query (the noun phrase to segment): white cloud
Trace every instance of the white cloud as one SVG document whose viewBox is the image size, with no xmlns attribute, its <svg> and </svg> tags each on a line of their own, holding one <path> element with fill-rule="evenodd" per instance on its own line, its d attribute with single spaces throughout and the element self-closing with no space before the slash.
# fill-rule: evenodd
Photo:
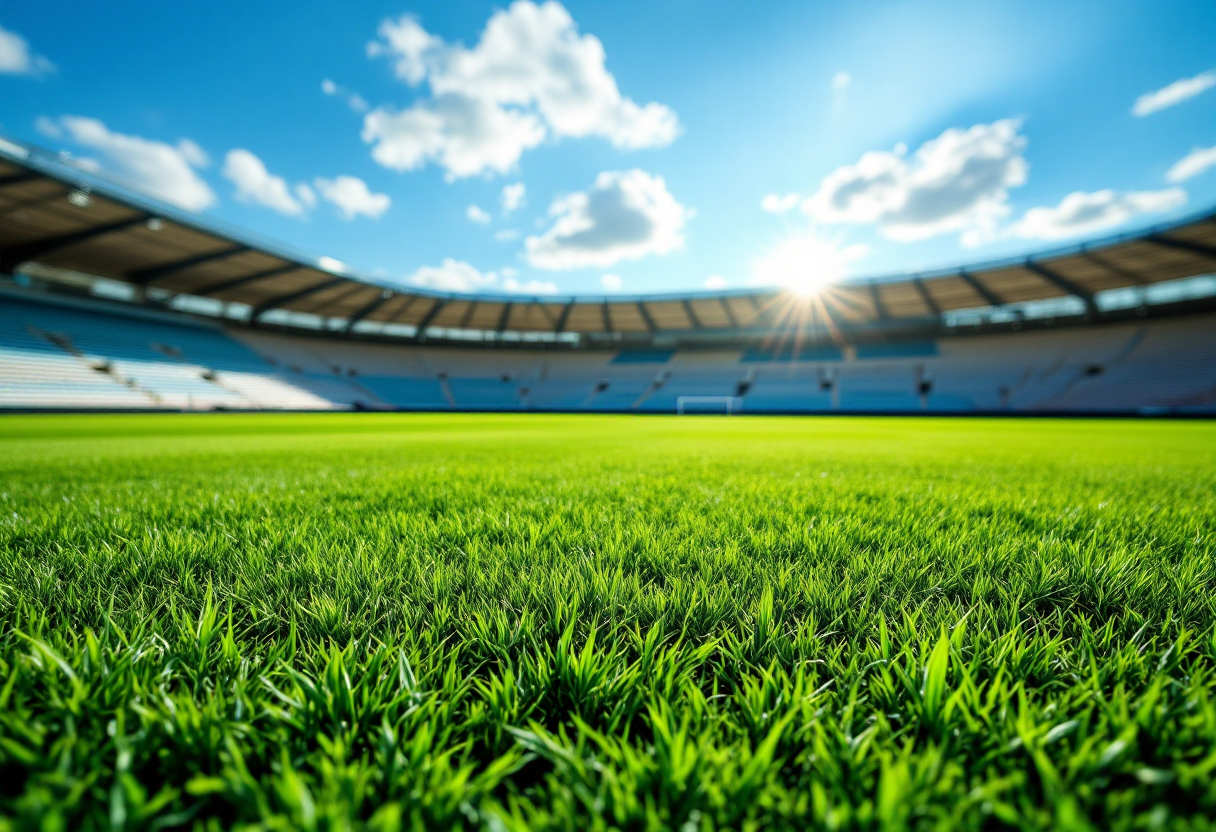
<svg viewBox="0 0 1216 832">
<path fill-rule="evenodd" d="M 1140 96 L 1133 105 L 1132 113 L 1138 117 L 1143 117 L 1164 109 L 1174 106 L 1202 93 L 1216 85 L 1216 71 L 1209 70 L 1193 77 L 1180 79 L 1158 90 Z"/>
<path fill-rule="evenodd" d="M 361 114 L 368 111 L 369 105 L 362 96 L 336 83 L 327 78 L 322 81 L 321 87 L 324 94 L 330 96 L 335 96 L 343 98 L 352 110 Z"/>
<path fill-rule="evenodd" d="M 664 179 L 636 169 L 629 171 L 600 173 L 590 191 L 573 193 L 555 200 L 548 211 L 554 222 L 543 234 L 525 239 L 528 263 L 538 268 L 555 270 L 588 267 L 607 267 L 623 260 L 635 260 L 651 254 L 666 254 L 684 246 L 683 227 L 693 212 L 678 202 L 667 189 Z"/>
<path fill-rule="evenodd" d="M 25 39 L 19 34 L 0 27 L 0 74 L 37 75 L 53 72 L 55 68 L 54 64 L 46 58 L 33 53 Z"/>
<path fill-rule="evenodd" d="M 704 288 L 711 290 L 720 290 L 726 288 L 728 284 L 724 277 L 717 275 L 713 275 L 706 279 L 704 283 Z"/>
<path fill-rule="evenodd" d="M 412 285 L 436 290 L 454 292 L 471 292 L 488 288 L 497 282 L 498 274 L 492 271 L 483 273 L 467 262 L 446 258 L 440 266 L 424 266 L 415 271 L 406 281 Z"/>
<path fill-rule="evenodd" d="M 613 291 L 618 291 L 622 288 L 623 280 L 621 276 L 617 274 L 608 273 L 601 276 L 601 284 L 606 290 Z"/>
<path fill-rule="evenodd" d="M 340 274 L 344 274 L 348 272 L 349 268 L 347 264 L 334 258 L 327 256 L 322 256 L 318 258 L 318 265 L 323 269 L 332 273 Z"/>
<path fill-rule="evenodd" d="M 1216 146 L 1206 148 L 1195 148 L 1186 156 L 1173 165 L 1166 174 L 1166 181 L 1173 183 L 1179 183 L 1194 177 L 1216 165 Z"/>
<path fill-rule="evenodd" d="M 433 160 L 444 167 L 448 181 L 489 171 L 504 173 L 512 169 L 524 150 L 540 145 L 545 136 L 545 129 L 534 115 L 504 108 L 477 99 L 455 95 L 443 95 L 417 103 L 409 109 L 398 112 L 380 108 L 366 114 L 362 135 L 363 141 L 373 145 L 372 158 L 380 164 L 396 171 L 414 170 Z"/>
<path fill-rule="evenodd" d="M 488 224 L 491 220 L 491 216 L 485 211 L 475 204 L 470 204 L 466 210 L 466 217 L 471 221 L 481 224 Z"/>
<path fill-rule="evenodd" d="M 513 278 L 506 278 L 503 285 L 506 290 L 513 293 L 532 294 L 554 294 L 558 292 L 558 288 L 555 282 L 549 281 L 532 280 L 525 282 L 521 282 Z"/>
<path fill-rule="evenodd" d="M 501 202 L 502 208 L 505 213 L 510 213 L 524 205 L 526 190 L 524 183 L 520 182 L 507 185 L 502 189 L 501 198 Z"/>
<path fill-rule="evenodd" d="M 403 15 L 395 21 L 388 19 L 382 21 L 378 31 L 383 40 L 370 42 L 367 47 L 369 57 L 387 57 L 395 61 L 396 76 L 412 86 L 420 84 L 426 77 L 429 70 L 427 58 L 444 51 L 445 45 L 442 39 L 426 32 L 414 18 L 408 15 Z"/>
<path fill-rule="evenodd" d="M 851 74 L 846 71 L 839 71 L 833 76 L 831 84 L 833 90 L 839 93 L 844 91 L 851 84 Z"/>
<path fill-rule="evenodd" d="M 207 155 L 199 145 L 188 138 L 180 140 L 177 146 L 178 151 L 181 155 L 190 165 L 200 168 L 206 167 L 209 163 L 209 159 Z"/>
<path fill-rule="evenodd" d="M 302 205 L 310 209 L 316 206 L 317 199 L 315 193 L 306 183 L 298 183 L 294 189 L 296 197 Z"/>
<path fill-rule="evenodd" d="M 263 205 L 286 215 L 302 216 L 317 205 L 318 195 L 336 206 L 343 217 L 350 220 L 358 216 L 378 218 L 391 207 L 391 198 L 386 194 L 372 192 L 363 180 L 353 176 L 340 175 L 332 179 L 316 177 L 311 186 L 303 181 L 291 187 L 284 178 L 271 174 L 256 155 L 245 149 L 234 149 L 226 155 L 223 175 L 235 184 L 239 200 Z"/>
<path fill-rule="evenodd" d="M 798 206 L 801 199 L 800 195 L 796 193 L 790 193 L 783 195 L 771 193 L 763 197 L 761 204 L 762 209 L 767 212 L 779 214 L 785 213 Z"/>
<path fill-rule="evenodd" d="M 866 152 L 856 164 L 842 167 L 825 177 L 818 191 L 803 203 L 803 210 L 822 223 L 876 224 L 888 238 L 901 241 L 914 241 L 945 233 L 992 227 L 1009 212 L 1007 189 L 1025 184 L 1028 166 L 1021 154 L 1027 141 L 1019 133 L 1020 121 L 1008 119 L 964 129 L 952 128 L 921 145 L 910 158 L 904 145 L 890 151 Z"/>
<path fill-rule="evenodd" d="M 336 206 L 344 218 L 349 220 L 361 215 L 375 219 L 384 214 L 391 205 L 391 199 L 387 194 L 371 192 L 365 182 L 358 177 L 342 175 L 333 179 L 317 178 L 312 182 L 322 197 Z"/>
<path fill-rule="evenodd" d="M 518 271 L 510 266 L 497 271 L 482 271 L 466 262 L 446 257 L 440 266 L 425 266 L 418 269 L 405 280 L 410 285 L 448 292 L 467 293 L 497 289 L 511 293 L 532 294 L 554 294 L 558 292 L 556 282 L 536 280 L 522 281 L 518 279 Z"/>
<path fill-rule="evenodd" d="M 508 241 L 517 239 L 519 236 L 519 232 L 515 229 L 504 229 L 494 233 L 494 239 L 498 241 Z"/>
<path fill-rule="evenodd" d="M 236 186 L 236 196 L 238 200 L 266 206 L 284 215 L 303 216 L 308 205 L 316 201 L 309 188 L 294 195 L 284 178 L 270 174 L 261 159 L 248 150 L 238 148 L 227 152 L 222 174 Z"/>
<path fill-rule="evenodd" d="M 46 122 L 43 127 L 50 124 L 77 144 L 97 151 L 102 156 L 101 167 L 135 189 L 192 211 L 204 210 L 215 202 L 215 194 L 194 170 L 207 164 L 206 154 L 192 141 L 185 139 L 175 145 L 110 131 L 106 125 L 97 119 L 79 116 L 64 116 L 56 122 Z"/>
<path fill-rule="evenodd" d="M 427 81 L 431 94 L 402 112 L 379 107 L 365 117 L 363 140 L 374 145 L 372 155 L 378 163 L 397 170 L 412 170 L 432 161 L 444 167 L 449 179 L 511 170 L 525 150 L 535 147 L 546 138 L 601 136 L 622 149 L 665 146 L 676 138 L 680 127 L 675 113 L 660 103 L 641 105 L 621 95 L 614 77 L 606 70 L 603 44 L 594 35 L 580 34 L 568 11 L 555 0 L 538 5 L 528 0 L 519 0 L 491 15 L 478 43 L 472 49 L 430 34 L 410 15 L 381 23 L 380 39 L 368 45 L 368 55 L 392 60 L 398 77 L 414 87 Z"/>
<path fill-rule="evenodd" d="M 1011 231 L 1015 236 L 1032 239 L 1055 240 L 1093 233 L 1115 227 L 1143 214 L 1164 212 L 1181 207 L 1187 200 L 1185 192 L 1179 187 L 1157 191 L 1127 192 L 1121 193 L 1108 189 L 1090 193 L 1076 192 L 1069 194 L 1056 207 L 1038 207 L 1028 210 L 1020 220 L 1013 224 Z"/>
<path fill-rule="evenodd" d="M 35 120 L 35 129 L 46 137 L 54 139 L 62 138 L 64 132 L 56 121 L 46 116 L 38 116 Z"/>
</svg>

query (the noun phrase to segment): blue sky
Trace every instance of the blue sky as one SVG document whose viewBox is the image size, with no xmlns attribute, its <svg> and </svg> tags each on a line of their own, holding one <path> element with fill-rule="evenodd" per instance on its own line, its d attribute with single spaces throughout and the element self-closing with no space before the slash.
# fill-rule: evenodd
<svg viewBox="0 0 1216 832">
<path fill-rule="evenodd" d="M 0 132 L 74 156 L 75 162 L 194 211 L 395 282 L 457 290 L 498 292 L 629 293 L 810 282 L 948 266 L 1062 246 L 1195 213 L 1216 204 L 1216 6 L 1208 2 L 874 2 L 861 3 L 591 2 L 494 4 L 477 2 L 191 2 L 0 0 Z"/>
</svg>

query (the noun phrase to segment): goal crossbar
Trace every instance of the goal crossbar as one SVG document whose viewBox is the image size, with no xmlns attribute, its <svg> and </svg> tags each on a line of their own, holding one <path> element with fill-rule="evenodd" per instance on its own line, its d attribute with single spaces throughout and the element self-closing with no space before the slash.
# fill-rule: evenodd
<svg viewBox="0 0 1216 832">
<path fill-rule="evenodd" d="M 732 415 L 736 411 L 741 409 L 742 401 L 741 397 L 723 396 L 679 396 L 676 401 L 676 410 L 678 415 L 685 415 L 687 405 L 699 406 L 716 404 L 724 406 L 725 415 Z M 698 407 L 698 412 L 704 412 Z"/>
</svg>

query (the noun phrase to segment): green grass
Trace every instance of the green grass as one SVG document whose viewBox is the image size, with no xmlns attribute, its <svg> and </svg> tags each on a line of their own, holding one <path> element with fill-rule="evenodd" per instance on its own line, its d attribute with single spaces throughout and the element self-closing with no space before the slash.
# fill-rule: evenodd
<svg viewBox="0 0 1216 832">
<path fill-rule="evenodd" d="M 0 417 L 0 829 L 679 829 L 1212 829 L 1216 816 L 1216 423 L 1189 422 L 343 415 Z"/>
</svg>

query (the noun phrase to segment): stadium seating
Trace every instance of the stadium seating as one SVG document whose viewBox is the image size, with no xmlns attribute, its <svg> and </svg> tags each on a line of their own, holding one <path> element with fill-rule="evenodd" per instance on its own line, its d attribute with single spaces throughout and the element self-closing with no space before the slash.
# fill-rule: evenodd
<svg viewBox="0 0 1216 832">
<path fill-rule="evenodd" d="M 417 378 L 394 376 L 374 375 L 359 378 L 363 385 L 374 393 L 379 400 L 397 409 L 415 410 L 431 410 L 448 409 L 452 407 L 446 396 L 439 380 L 432 378 Z"/>
<path fill-rule="evenodd" d="M 289 378 L 248 347 L 227 336 L 221 328 L 178 316 L 76 300 L 50 302 L 6 294 L 0 297 L 0 407 L 71 407 L 200 410 L 223 409 L 332 409 L 352 406 L 358 392 L 299 372 Z"/>
<path fill-rule="evenodd" d="M 117 379 L 106 366 L 55 342 L 53 338 L 63 339 L 58 333 L 41 329 L 26 315 L 35 308 L 6 300 L 0 303 L 0 405 L 8 407 L 150 408 L 158 405 L 151 395 Z"/>
<path fill-rule="evenodd" d="M 1216 412 L 1216 326 L 1211 315 L 999 335 L 958 334 L 932 341 L 804 348 L 796 356 L 777 350 L 588 350 L 499 346 L 441 347 L 367 342 L 324 335 L 292 335 L 234 327 L 113 303 L 6 291 L 0 294 L 0 408 L 222 409 L 582 410 L 600 412 L 674 412 L 682 397 L 735 398 L 742 412 Z"/>
</svg>

